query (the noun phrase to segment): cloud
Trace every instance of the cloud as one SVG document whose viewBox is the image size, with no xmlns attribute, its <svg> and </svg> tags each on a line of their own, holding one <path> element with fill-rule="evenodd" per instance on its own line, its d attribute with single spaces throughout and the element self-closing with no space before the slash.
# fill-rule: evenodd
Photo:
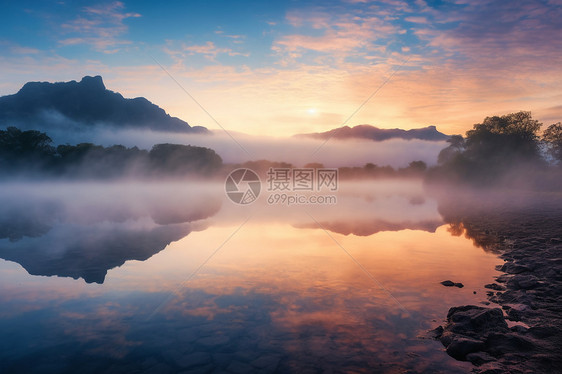
<svg viewBox="0 0 562 374">
<path fill-rule="evenodd" d="M 412 16 L 404 18 L 406 21 L 414 23 L 427 24 L 429 23 L 427 19 L 424 17 L 419 17 Z"/>
<path fill-rule="evenodd" d="M 188 55 L 201 54 L 210 59 L 214 60 L 218 54 L 227 54 L 230 56 L 235 56 L 239 55 L 248 56 L 250 55 L 239 52 L 237 52 L 229 48 L 220 48 L 215 45 L 213 41 L 208 41 L 203 45 L 183 45 L 183 51 L 187 52 Z"/>
<path fill-rule="evenodd" d="M 296 6 L 286 13 L 284 21 L 277 20 L 275 29 L 255 47 L 252 33 L 246 38 L 227 37 L 223 31 L 211 38 L 186 44 L 185 40 L 170 40 L 167 44 L 151 46 L 153 54 L 180 83 L 226 128 L 255 134 L 281 136 L 302 132 L 325 131 L 339 126 L 368 97 L 380 87 L 375 96 L 349 121 L 350 126 L 365 123 L 384 128 L 415 128 L 433 124 L 445 133 L 463 133 L 486 116 L 531 109 L 534 117 L 548 124 L 562 120 L 560 77 L 562 62 L 562 46 L 560 18 L 561 8 L 552 1 L 523 0 L 515 5 L 489 1 L 428 3 L 389 0 L 382 2 L 330 2 L 310 8 Z M 217 128 L 216 124 L 151 60 L 118 66 L 99 61 L 65 58 L 47 51 L 28 54 L 9 54 L 0 56 L 0 67 L 7 77 L 0 85 L 3 94 L 13 93 L 29 80 L 52 81 L 79 79 L 86 74 L 101 74 L 109 88 L 130 97 L 143 96 L 191 124 Z M 79 23 L 89 34 L 68 28 L 66 44 L 88 43 L 98 28 L 96 18 L 104 14 L 115 31 L 97 45 L 107 54 L 125 46 L 126 21 L 131 19 L 122 6 L 82 9 Z M 428 23 L 408 23 L 410 17 L 424 17 Z M 232 58 L 250 53 L 253 59 Z M 243 50 L 233 42 L 244 39 Z M 316 108 L 316 115 L 309 115 L 309 108 Z M 264 21 L 263 28 L 271 29 Z"/>
<path fill-rule="evenodd" d="M 142 16 L 140 14 L 131 12 L 124 12 L 125 5 L 118 1 L 113 3 L 84 7 L 78 17 L 61 25 L 61 29 L 64 35 L 74 35 L 60 40 L 59 44 L 63 46 L 82 44 L 92 45 L 94 49 L 101 52 L 111 52 L 123 45 L 131 44 L 131 42 L 120 37 L 128 31 L 128 28 L 124 21 L 129 18 L 137 18 Z"/>
<path fill-rule="evenodd" d="M 220 30 L 216 30 L 215 33 L 216 34 L 222 37 L 233 39 L 237 40 L 235 42 L 241 42 L 241 39 L 245 39 L 246 37 L 246 35 L 236 34 L 225 34 L 224 31 Z"/>
<path fill-rule="evenodd" d="M 347 12 L 341 13 L 319 11 L 318 8 L 306 11 L 289 12 L 286 17 L 286 22 L 297 30 L 294 34 L 283 35 L 275 40 L 272 46 L 272 50 L 283 59 L 285 63 L 302 62 L 308 63 L 306 52 L 316 52 L 328 54 L 336 61 L 342 61 L 347 57 L 351 57 L 359 55 L 366 55 L 365 50 L 381 52 L 381 46 L 385 46 L 398 32 L 398 28 L 376 13 L 367 15 Z M 317 31 L 313 33 L 309 32 L 310 28 Z"/>
<path fill-rule="evenodd" d="M 458 63 L 465 65 L 486 67 L 488 71 L 501 71 L 517 69 L 518 71 L 532 69 L 537 70 L 537 64 L 541 63 L 541 71 L 545 66 L 549 68 L 560 65 L 562 58 L 558 52 L 562 47 L 562 39 L 556 36 L 562 32 L 562 26 L 559 21 L 562 16 L 562 8 L 554 6 L 539 0 L 531 0 L 519 1 L 516 5 L 499 2 L 482 1 L 468 3 L 456 12 L 436 13 L 440 21 L 450 23 L 455 22 L 457 26 L 445 32 L 437 30 L 424 30 L 416 33 L 423 39 L 428 41 L 430 45 L 463 57 L 456 59 Z"/>
</svg>

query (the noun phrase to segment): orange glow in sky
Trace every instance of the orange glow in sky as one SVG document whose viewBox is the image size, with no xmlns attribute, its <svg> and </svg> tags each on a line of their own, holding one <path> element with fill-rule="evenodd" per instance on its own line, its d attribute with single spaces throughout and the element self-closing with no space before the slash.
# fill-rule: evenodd
<svg viewBox="0 0 562 374">
<path fill-rule="evenodd" d="M 383 128 L 416 128 L 431 125 L 448 134 L 463 133 L 485 117 L 526 110 L 547 126 L 562 119 L 562 53 L 561 25 L 562 9 L 558 1 L 527 0 L 515 2 L 463 1 L 391 1 L 377 2 L 347 0 L 302 3 L 290 1 L 269 2 L 249 1 L 243 5 L 225 1 L 180 3 L 163 7 L 149 1 L 101 3 L 86 6 L 64 2 L 37 4 L 34 9 L 16 4 L 6 6 L 0 19 L 0 47 L 1 95 L 16 93 L 27 81 L 59 81 L 78 80 L 85 75 L 102 75 L 108 88 L 129 97 L 143 96 L 190 124 L 219 130 L 217 123 L 191 99 L 190 94 L 226 129 L 255 135 L 286 136 L 298 133 L 325 131 L 344 125 L 369 124 Z"/>
</svg>

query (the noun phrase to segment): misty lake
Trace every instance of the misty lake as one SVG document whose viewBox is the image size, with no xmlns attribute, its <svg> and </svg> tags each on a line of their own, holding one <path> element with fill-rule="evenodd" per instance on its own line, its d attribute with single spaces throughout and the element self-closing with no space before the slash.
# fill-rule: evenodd
<svg viewBox="0 0 562 374">
<path fill-rule="evenodd" d="M 201 182 L 137 183 L 0 183 L 0 325 L 0 372 L 57 373 L 277 372 L 458 372 L 470 372 L 472 365 L 447 356 L 440 342 L 428 338 L 427 331 L 441 324 L 451 306 L 486 302 L 485 286 L 499 273 L 493 267 L 503 262 L 444 221 L 437 201 L 426 195 L 421 182 L 396 180 L 342 183 L 336 205 L 267 205 L 264 195 L 252 205 L 238 207 L 226 198 L 222 183 Z M 445 287 L 439 283 L 447 279 L 465 284 L 463 288 Z"/>
</svg>

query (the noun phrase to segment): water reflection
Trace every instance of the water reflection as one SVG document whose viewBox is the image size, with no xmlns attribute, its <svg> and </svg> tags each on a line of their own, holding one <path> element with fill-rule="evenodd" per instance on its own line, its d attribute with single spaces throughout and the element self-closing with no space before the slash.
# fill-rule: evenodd
<svg viewBox="0 0 562 374">
<path fill-rule="evenodd" d="M 124 184 L 69 183 L 3 184 L 0 188 L 0 203 L 3 208 L 0 212 L 0 258 L 20 263 L 31 275 L 53 275 L 84 279 L 88 283 L 103 283 L 108 270 L 122 265 L 128 260 L 146 260 L 172 242 L 183 238 L 192 231 L 206 228 L 209 222 L 200 222 L 217 214 L 225 197 L 220 183 L 200 183 Z M 421 183 L 388 181 L 384 183 L 344 183 L 338 194 L 339 204 L 293 207 L 267 205 L 264 198 L 248 210 L 262 222 L 288 222 L 299 228 L 323 228 L 337 233 L 367 236 L 382 231 L 399 231 L 405 229 L 414 229 L 432 232 L 442 223 L 436 209 L 435 201 L 424 199 Z M 212 223 L 218 225 L 241 221 L 241 215 L 248 213 L 235 205 L 229 204 Z M 309 222 L 309 215 L 315 216 L 316 222 Z"/>
<path fill-rule="evenodd" d="M 113 186 L 59 186 L 55 188 L 21 188 L 3 191 L 4 203 L 13 207 L 3 211 L 2 220 L 13 225 L 1 234 L 0 257 L 19 263 L 31 274 L 81 278 L 96 285 L 67 278 L 29 276 L 13 262 L 0 262 L 0 329 L 7 338 L 0 340 L 0 360 L 10 372 L 72 373 L 105 372 L 316 372 L 321 371 L 350 372 L 468 372 L 471 365 L 454 361 L 444 353 L 440 343 L 419 337 L 439 323 L 450 306 L 484 301 L 484 284 L 491 280 L 498 260 L 462 237 L 451 236 L 440 220 L 437 201 L 424 195 L 421 184 L 362 184 L 342 187 L 337 206 L 270 206 L 263 203 L 242 208 L 226 203 L 221 185 Z M 408 310 L 407 314 L 341 250 L 345 248 Z M 465 289 L 445 288 L 438 283 L 446 278 L 464 282 Z M 333 232 L 331 237 L 318 227 L 317 221 Z M 205 263 L 193 278 L 189 276 Z M 248 216 L 248 223 L 239 227 Z"/>
<path fill-rule="evenodd" d="M 488 252 L 497 253 L 500 245 L 506 245 L 504 236 L 500 233 L 507 234 L 513 238 L 528 230 L 528 222 L 532 219 L 536 222 L 544 221 L 545 226 L 551 223 L 551 220 L 558 218 L 558 214 L 562 208 L 562 195 L 558 193 L 520 190 L 521 189 L 468 189 L 458 188 L 454 190 L 431 186 L 427 191 L 438 203 L 438 210 L 444 221 L 449 224 L 448 232 L 455 236 L 463 236 L 472 241 L 474 245 Z"/>
<path fill-rule="evenodd" d="M 76 278 L 82 278 L 89 283 L 103 283 L 108 270 L 123 264 L 128 260 L 138 260 L 143 261 L 165 248 L 170 242 L 178 240 L 189 234 L 193 227 L 189 224 L 180 224 L 148 228 L 139 226 L 139 221 L 130 223 L 116 223 L 112 222 L 89 225 L 76 225 L 70 224 L 53 226 L 45 235 L 34 238 L 25 238 L 0 249 L 0 257 L 21 264 L 31 275 L 52 275 Z"/>
<path fill-rule="evenodd" d="M 103 283 L 108 270 L 122 265 L 128 260 L 146 260 L 163 249 L 169 244 L 186 236 L 192 231 L 207 228 L 205 223 L 191 223 L 205 219 L 218 212 L 221 203 L 216 194 L 208 185 L 163 184 L 158 186 L 133 184 L 109 184 L 60 183 L 56 184 L 40 184 L 35 186 L 4 184 L 0 193 L 0 205 L 4 207 L 0 212 L 0 257 L 20 264 L 32 275 L 53 275 L 83 279 L 87 282 Z"/>
<path fill-rule="evenodd" d="M 332 232 L 346 235 L 350 234 L 362 236 L 367 236 L 386 231 L 399 231 L 407 229 L 433 232 L 444 222 L 438 213 L 436 201 L 425 197 L 422 182 L 385 181 L 381 183 L 368 183 L 352 182 L 343 185 L 338 192 L 338 201 L 337 208 L 326 206 L 313 206 L 308 211 L 316 220 L 311 223 L 297 223 L 294 227 L 307 228 L 321 228 Z"/>
</svg>

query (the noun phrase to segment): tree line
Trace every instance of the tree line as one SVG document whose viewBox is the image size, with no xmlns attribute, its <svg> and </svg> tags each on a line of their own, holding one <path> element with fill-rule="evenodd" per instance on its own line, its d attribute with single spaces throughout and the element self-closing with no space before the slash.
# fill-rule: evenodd
<svg viewBox="0 0 562 374">
<path fill-rule="evenodd" d="M 438 166 L 428 171 L 429 180 L 443 180 L 482 185 L 492 185 L 498 183 L 533 178 L 537 178 L 535 184 L 545 183 L 560 179 L 560 172 L 562 168 L 562 126 L 560 122 L 553 124 L 540 133 L 542 123 L 532 118 L 530 112 L 523 111 L 500 116 L 486 117 L 482 123 L 475 124 L 471 130 L 467 131 L 465 137 L 456 134 L 448 140 L 449 146 L 441 151 L 438 157 Z"/>
<path fill-rule="evenodd" d="M 345 178 L 425 177 L 428 181 L 440 181 L 464 183 L 476 185 L 490 185 L 522 179 L 534 179 L 535 184 L 549 184 L 562 187 L 562 122 L 552 124 L 541 133 L 542 123 L 532 118 L 530 112 L 522 111 L 501 116 L 486 117 L 482 123 L 475 124 L 464 136 L 458 135 L 451 136 L 448 141 L 449 145 L 439 153 L 437 166 L 430 168 L 421 161 L 414 161 L 404 168 L 398 169 L 369 163 L 362 167 L 340 167 L 340 177 Z M 206 176 L 224 173 L 230 165 L 224 165 L 220 156 L 212 149 L 187 145 L 171 144 L 158 144 L 147 150 L 119 145 L 107 147 L 90 143 L 54 146 L 51 138 L 45 133 L 36 130 L 22 131 L 14 127 L 9 127 L 5 130 L 0 130 L 0 175 L 44 175 L 95 178 L 114 178 L 134 176 L 151 177 L 178 177 L 193 174 Z M 290 165 L 262 160 L 245 163 L 237 166 L 254 168 L 260 171 L 274 165 Z M 318 163 L 309 167 L 321 167 Z"/>
<path fill-rule="evenodd" d="M 106 147 L 89 143 L 82 143 L 75 145 L 62 145 L 54 146 L 51 138 L 45 133 L 34 130 L 22 131 L 15 127 L 9 127 L 5 130 L 0 130 L 0 175 L 43 176 L 77 177 L 88 178 L 114 178 L 138 176 L 147 177 L 179 177 L 192 174 L 209 175 L 222 168 L 222 159 L 216 152 L 208 148 L 175 144 L 158 144 L 153 146 L 151 150 L 145 150 L 135 147 L 129 148 L 122 145 L 117 145 Z"/>
</svg>

